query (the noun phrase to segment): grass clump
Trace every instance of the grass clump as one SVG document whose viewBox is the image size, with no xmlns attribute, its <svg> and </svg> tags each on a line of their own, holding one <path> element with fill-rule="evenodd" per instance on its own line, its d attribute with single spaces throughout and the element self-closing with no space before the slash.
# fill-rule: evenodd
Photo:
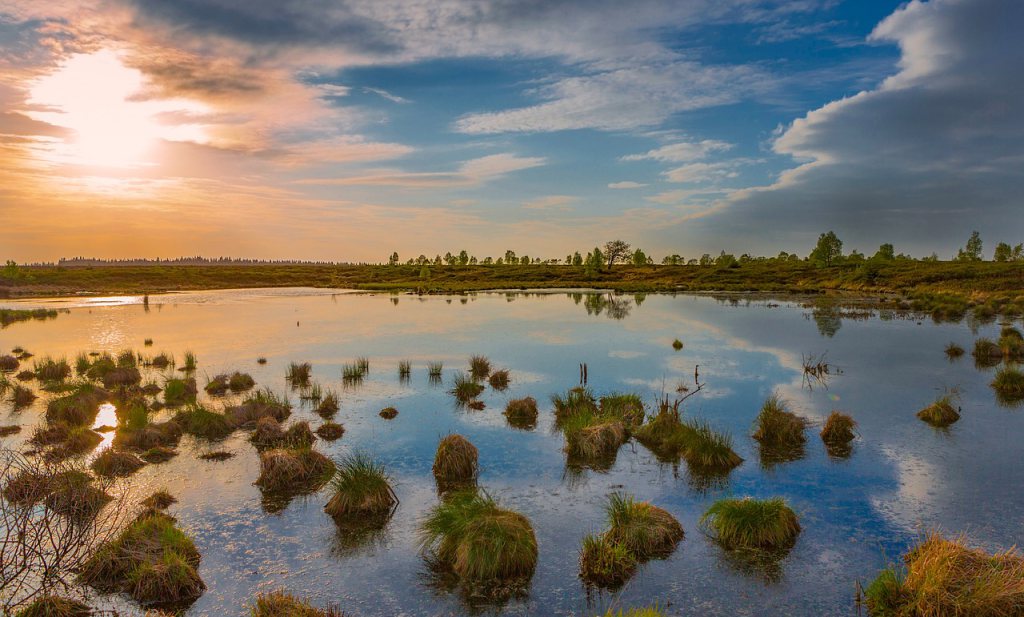
<svg viewBox="0 0 1024 617">
<path fill-rule="evenodd" d="M 619 448 L 628 439 L 625 427 L 620 421 L 594 416 L 589 417 L 577 416 L 563 426 L 565 441 L 564 451 L 568 454 L 570 463 L 598 467 L 610 466 Z"/>
<path fill-rule="evenodd" d="M 22 429 L 20 425 L 0 425 L 0 437 L 4 437 L 19 433 Z"/>
<path fill-rule="evenodd" d="M 332 607 L 321 609 L 314 607 L 309 603 L 294 596 L 284 591 L 275 591 L 267 593 L 259 594 L 250 609 L 250 617 L 345 617 L 341 611 Z"/>
<path fill-rule="evenodd" d="M 672 343 L 672 347 L 675 351 L 679 351 L 683 349 L 684 345 L 682 341 L 680 339 L 676 338 L 677 339 L 674 339 Z"/>
<path fill-rule="evenodd" d="M 269 492 L 299 494 L 317 491 L 329 481 L 335 470 L 335 465 L 330 459 L 310 448 L 278 448 L 265 451 L 260 454 L 260 464 L 261 470 L 256 485 Z"/>
<path fill-rule="evenodd" d="M 612 540 L 605 534 L 588 534 L 582 541 L 579 558 L 580 578 L 590 584 L 614 590 L 622 586 L 634 573 L 638 563 L 634 554 L 622 544 Z"/>
<path fill-rule="evenodd" d="M 14 384 L 11 388 L 11 400 L 15 407 L 24 407 L 29 405 L 38 398 L 32 389 L 29 388 L 20 384 Z"/>
<path fill-rule="evenodd" d="M 286 380 L 294 387 L 301 387 L 307 385 L 310 380 L 312 372 L 312 366 L 309 362 L 301 363 L 291 362 L 286 370 Z"/>
<path fill-rule="evenodd" d="M 1003 351 L 998 344 L 990 339 L 982 337 L 976 340 L 972 352 L 972 356 L 979 367 L 989 367 L 997 365 L 1002 361 L 1003 355 Z"/>
<path fill-rule="evenodd" d="M 524 397 L 526 398 L 514 399 L 509 401 L 504 412 L 506 418 L 509 425 L 519 429 L 530 430 L 536 427 L 538 415 L 537 401 L 532 397 Z"/>
<path fill-rule="evenodd" d="M 175 503 L 177 503 L 177 499 L 166 490 L 162 489 L 156 491 L 148 497 L 141 501 L 140 503 L 148 509 L 159 510 L 165 510 Z"/>
<path fill-rule="evenodd" d="M 473 400 L 483 392 L 484 386 L 474 380 L 471 375 L 460 373 L 455 376 L 452 390 L 449 392 L 460 402 L 467 403 Z"/>
<path fill-rule="evenodd" d="M 286 430 L 273 417 L 267 416 L 262 418 L 257 422 L 255 430 L 250 438 L 251 442 L 260 450 L 272 448 L 310 448 L 316 439 L 307 421 L 293 422 Z"/>
<path fill-rule="evenodd" d="M 820 434 L 828 452 L 832 456 L 844 457 L 851 452 L 851 443 L 855 437 L 854 429 L 858 425 L 850 416 L 834 410 L 828 417 Z"/>
<path fill-rule="evenodd" d="M 47 482 L 47 493 L 43 501 L 46 507 L 56 513 L 66 517 L 71 520 L 80 522 L 92 520 L 106 504 L 113 499 L 107 492 L 93 485 L 93 478 L 86 473 L 76 469 L 59 473 L 49 478 Z"/>
<path fill-rule="evenodd" d="M 719 475 L 727 473 L 742 463 L 743 459 L 732 449 L 732 438 L 728 434 L 716 432 L 709 424 L 696 420 L 684 421 L 678 409 L 670 405 L 663 405 L 657 414 L 641 426 L 634 430 L 634 434 L 638 440 L 661 460 L 668 462 L 676 462 L 681 458 L 685 459 L 693 472 L 704 475 Z"/>
<path fill-rule="evenodd" d="M 755 431 L 752 437 L 764 446 L 781 448 L 802 446 L 806 440 L 804 433 L 806 421 L 789 411 L 787 403 L 776 394 L 772 394 L 764 403 L 755 422 Z"/>
<path fill-rule="evenodd" d="M 291 415 L 291 405 L 287 399 L 278 396 L 268 389 L 261 389 L 247 395 L 242 404 L 226 409 L 225 414 L 232 427 L 253 427 L 260 418 L 269 416 L 281 423 Z"/>
<path fill-rule="evenodd" d="M 645 418 L 646 412 L 645 407 L 639 395 L 631 394 L 611 394 L 601 397 L 599 401 L 599 407 L 602 413 L 620 418 L 626 426 L 633 427 L 642 424 Z"/>
<path fill-rule="evenodd" d="M 144 466 L 145 462 L 132 453 L 116 450 L 112 448 L 107 448 L 100 453 L 92 462 L 91 467 L 96 474 L 105 477 L 126 477 L 136 472 Z"/>
<path fill-rule="evenodd" d="M 610 528 L 606 533 L 610 541 L 621 544 L 640 561 L 666 556 L 671 553 L 684 536 L 684 531 L 678 520 L 665 510 L 646 502 L 637 501 L 632 497 L 617 492 L 610 496 L 606 511 Z"/>
<path fill-rule="evenodd" d="M 499 391 L 503 391 L 508 388 L 510 381 L 510 370 L 505 369 L 495 371 L 489 376 L 488 381 L 493 390 Z"/>
<path fill-rule="evenodd" d="M 16 617 L 88 617 L 94 614 L 89 606 L 77 600 L 56 596 L 44 596 L 33 601 L 13 614 Z"/>
<path fill-rule="evenodd" d="M 950 342 L 944 349 L 944 352 L 948 358 L 953 359 L 958 358 L 962 356 L 966 353 L 963 347 L 954 342 Z"/>
<path fill-rule="evenodd" d="M 491 367 L 490 360 L 484 356 L 480 355 L 475 355 L 470 358 L 469 364 L 470 368 L 470 374 L 474 380 L 482 380 L 487 379 L 491 372 Z"/>
<path fill-rule="evenodd" d="M 330 482 L 332 495 L 325 507 L 325 511 L 336 520 L 351 516 L 374 516 L 388 514 L 399 501 L 390 485 L 391 481 L 381 464 L 362 452 L 356 452 L 345 457 L 337 465 Z"/>
<path fill-rule="evenodd" d="M 64 359 L 55 360 L 48 357 L 34 363 L 33 372 L 38 379 L 45 381 L 62 381 L 71 376 L 72 369 L 69 363 Z"/>
<path fill-rule="evenodd" d="M 386 407 L 381 410 L 378 415 L 382 418 L 388 420 L 394 419 L 399 413 L 397 409 L 393 407 Z"/>
<path fill-rule="evenodd" d="M 103 592 L 123 591 L 143 605 L 191 603 L 201 595 L 206 587 L 196 570 L 200 561 L 200 555 L 191 538 L 179 529 L 174 518 L 161 512 L 148 510 L 140 515 L 114 539 L 102 545 L 83 567 L 80 576 L 83 582 Z"/>
<path fill-rule="evenodd" d="M 46 417 L 47 421 L 53 423 L 64 423 L 77 426 L 82 425 L 90 425 L 94 423 L 99 411 L 100 404 L 108 400 L 110 396 L 108 392 L 92 384 L 82 384 L 70 393 L 52 400 L 47 404 Z"/>
<path fill-rule="evenodd" d="M 454 493 L 432 509 L 420 527 L 420 541 L 422 550 L 431 554 L 438 564 L 448 568 L 463 581 L 484 583 L 518 579 L 527 580 L 531 577 L 536 565 L 538 551 L 536 538 L 529 520 L 521 514 L 503 509 L 486 493 L 475 490 L 467 490 Z"/>
<path fill-rule="evenodd" d="M 324 418 L 331 418 L 338 412 L 340 407 L 337 393 L 332 390 L 328 389 L 315 410 L 317 414 Z"/>
<path fill-rule="evenodd" d="M 928 533 L 919 544 L 911 549 L 904 558 L 905 567 L 900 573 L 893 568 L 884 570 L 866 590 L 867 602 L 870 614 L 879 617 L 955 616 L 988 617 L 1008 617 L 1024 614 L 1024 559 L 1013 549 L 993 554 L 970 548 L 963 537 L 947 539 L 936 533 Z"/>
<path fill-rule="evenodd" d="M 407 360 L 401 360 L 398 364 L 398 374 L 401 379 L 408 379 L 411 375 L 412 366 L 411 361 Z"/>
<path fill-rule="evenodd" d="M 194 402 L 198 391 L 195 379 L 190 377 L 185 379 L 172 378 L 165 381 L 163 392 L 164 398 L 164 404 L 170 407 L 180 406 L 190 402 Z"/>
<path fill-rule="evenodd" d="M 169 461 L 172 458 L 177 455 L 177 452 L 172 448 L 164 446 L 155 446 L 146 450 L 138 456 L 144 461 L 151 464 L 157 464 Z"/>
<path fill-rule="evenodd" d="M 339 423 L 328 421 L 326 421 L 319 426 L 315 431 L 317 436 L 328 441 L 333 441 L 342 437 L 345 431 L 344 427 Z"/>
<path fill-rule="evenodd" d="M 226 374 L 219 374 L 209 380 L 203 390 L 208 394 L 217 396 L 225 394 L 229 388 L 229 376 Z"/>
<path fill-rule="evenodd" d="M 222 413 L 214 412 L 199 404 L 193 404 L 175 414 L 174 421 L 184 433 L 210 440 L 220 440 L 225 438 L 233 432 L 234 427 L 229 417 Z"/>
<path fill-rule="evenodd" d="M 13 356 L 9 355 L 0 355 L 0 371 L 7 372 L 12 372 L 18 369 L 20 365 L 19 360 Z"/>
<path fill-rule="evenodd" d="M 727 549 L 748 549 L 769 550 L 786 549 L 793 545 L 801 530 L 797 515 L 781 497 L 763 500 L 748 498 L 726 498 L 715 502 L 700 519 L 700 524 L 710 536 Z"/>
<path fill-rule="evenodd" d="M 432 469 L 437 485 L 444 491 L 453 487 L 475 484 L 478 472 L 478 449 L 465 438 L 457 434 L 451 434 L 440 440 L 436 453 Z"/>
<path fill-rule="evenodd" d="M 89 453 L 104 440 L 101 435 L 85 426 L 73 426 L 63 423 L 57 423 L 37 427 L 29 441 L 35 445 L 52 448 L 47 454 L 48 458 L 57 460 Z"/>
<path fill-rule="evenodd" d="M 214 451 L 203 453 L 197 456 L 200 460 L 213 461 L 224 461 L 234 457 L 233 453 L 226 451 Z"/>
<path fill-rule="evenodd" d="M 940 428 L 948 427 L 960 419 L 960 412 L 953 406 L 954 395 L 948 393 L 939 397 L 930 405 L 921 410 L 917 414 L 918 418 L 935 427 Z"/>
<path fill-rule="evenodd" d="M 443 370 L 443 362 L 429 362 L 427 365 L 428 373 L 428 377 L 432 379 L 437 380 L 441 379 Z"/>
<path fill-rule="evenodd" d="M 228 380 L 229 389 L 233 392 L 241 392 L 253 388 L 256 382 L 252 376 L 246 373 L 238 372 L 236 371 L 231 374 Z"/>
<path fill-rule="evenodd" d="M 183 365 L 179 370 L 186 372 L 194 372 L 197 368 L 198 363 L 195 354 L 191 351 L 186 351 L 184 355 L 184 361 Z"/>
<path fill-rule="evenodd" d="M 560 426 L 566 420 L 571 417 L 584 414 L 593 415 L 598 411 L 596 400 L 588 388 L 580 387 L 570 389 L 565 395 L 552 395 L 552 402 L 554 406 L 556 425 Z"/>
<path fill-rule="evenodd" d="M 997 400 L 1002 404 L 1011 405 L 1021 402 L 1024 398 L 1024 374 L 1017 368 L 1008 366 L 999 370 L 990 385 L 996 393 Z"/>
<path fill-rule="evenodd" d="M 117 367 L 107 372 L 103 375 L 102 382 L 105 388 L 128 387 L 138 385 L 142 379 L 139 369 L 134 366 Z"/>
</svg>

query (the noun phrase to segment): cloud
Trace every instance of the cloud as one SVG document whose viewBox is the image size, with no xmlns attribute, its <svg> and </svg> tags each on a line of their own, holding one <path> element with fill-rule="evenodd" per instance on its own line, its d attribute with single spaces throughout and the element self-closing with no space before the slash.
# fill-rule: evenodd
<svg viewBox="0 0 1024 617">
<path fill-rule="evenodd" d="M 660 63 L 654 63 L 565 78 L 537 89 L 537 96 L 544 101 L 535 105 L 509 110 L 469 114 L 455 121 L 454 130 L 469 134 L 492 134 L 512 132 L 544 132 L 586 128 L 610 131 L 629 130 L 658 126 L 675 113 L 736 102 L 767 86 L 765 78 L 757 68 L 745 66 L 707 66 L 689 61 L 674 59 Z"/>
<path fill-rule="evenodd" d="M 682 183 L 694 183 L 713 182 L 725 179 L 734 178 L 738 176 L 737 168 L 746 163 L 747 159 L 735 159 L 726 161 L 710 163 L 702 162 L 688 164 L 665 171 L 663 175 L 669 182 Z"/>
<path fill-rule="evenodd" d="M 301 180 L 297 184 L 346 186 L 389 186 L 407 188 L 431 188 L 476 186 L 514 172 L 544 165 L 545 159 L 541 157 L 521 157 L 507 153 L 503 153 L 481 157 L 464 162 L 455 172 L 415 172 L 385 171 L 359 176 L 319 179 L 313 178 Z"/>
<path fill-rule="evenodd" d="M 705 232 L 740 234 L 766 241 L 765 230 L 795 230 L 785 237 L 812 240 L 816 233 L 832 227 L 855 243 L 867 246 L 890 240 L 910 250 L 928 251 L 944 246 L 951 252 L 969 234 L 964 222 L 990 237 L 1012 239 L 1024 236 L 1020 197 L 1024 190 L 1024 84 L 1019 71 L 1024 64 L 1024 46 L 1019 43 L 1024 22 L 1024 4 L 1015 0 L 931 0 L 910 2 L 881 22 L 870 36 L 871 43 L 897 43 L 901 52 L 898 71 L 875 88 L 827 104 L 794 121 L 773 143 L 774 152 L 799 160 L 802 164 L 781 174 L 773 185 L 735 192 L 719 216 L 706 220 Z"/>
<path fill-rule="evenodd" d="M 732 148 L 732 144 L 723 141 L 707 139 L 697 142 L 685 141 L 669 144 L 645 153 L 628 155 L 620 159 L 624 161 L 654 160 L 654 161 L 675 163 L 695 161 L 703 159 L 712 153 L 723 152 Z"/>
<path fill-rule="evenodd" d="M 545 210 L 550 211 L 554 210 L 563 211 L 567 211 L 571 210 L 571 205 L 579 200 L 579 197 L 568 195 L 549 195 L 528 201 L 523 204 L 523 208 L 531 210 Z"/>
<path fill-rule="evenodd" d="M 401 104 L 410 103 L 408 99 L 395 95 L 385 90 L 379 88 L 365 87 L 364 86 L 363 91 L 369 93 L 375 94 L 392 102 Z"/>
<path fill-rule="evenodd" d="M 610 183 L 606 186 L 611 189 L 621 190 L 641 188 L 647 186 L 647 184 L 635 182 L 636 181 L 622 181 Z"/>
</svg>

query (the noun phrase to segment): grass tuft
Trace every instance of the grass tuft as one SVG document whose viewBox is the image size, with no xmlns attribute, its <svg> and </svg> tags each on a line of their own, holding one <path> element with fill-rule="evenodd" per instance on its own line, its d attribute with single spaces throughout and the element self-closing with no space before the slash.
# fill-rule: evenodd
<svg viewBox="0 0 1024 617">
<path fill-rule="evenodd" d="M 261 472 L 255 484 L 266 491 L 277 493 L 298 494 L 313 492 L 319 489 L 330 480 L 336 468 L 331 460 L 311 448 L 282 448 L 264 451 L 260 455 Z"/>
<path fill-rule="evenodd" d="M 954 395 L 948 393 L 939 397 L 930 405 L 917 413 L 918 418 L 935 427 L 940 428 L 948 427 L 960 419 L 960 412 L 953 406 Z"/>
<path fill-rule="evenodd" d="M 324 510 L 335 519 L 351 516 L 369 516 L 387 514 L 398 503 L 398 499 L 390 485 L 391 481 L 382 466 L 362 451 L 347 456 L 337 463 L 336 468 L 330 482 L 332 495 Z"/>
<path fill-rule="evenodd" d="M 38 598 L 13 614 L 16 617 L 88 617 L 94 614 L 89 606 L 77 600 L 52 595 Z"/>
<path fill-rule="evenodd" d="M 478 449 L 465 438 L 457 434 L 451 434 L 440 440 L 436 453 L 432 469 L 434 476 L 439 488 L 444 491 L 452 487 L 474 484 L 478 473 Z"/>
<path fill-rule="evenodd" d="M 510 381 L 510 371 L 506 369 L 503 369 L 492 372 L 488 380 L 490 385 L 495 391 L 503 391 L 508 388 Z"/>
<path fill-rule="evenodd" d="M 536 400 L 532 397 L 524 397 L 526 398 L 514 399 L 509 401 L 504 412 L 506 418 L 509 425 L 515 428 L 526 430 L 531 430 L 536 427 L 538 415 L 538 409 Z"/>
<path fill-rule="evenodd" d="M 958 358 L 964 355 L 966 350 L 955 342 L 951 342 L 944 347 L 944 352 L 948 358 L 953 359 Z"/>
<path fill-rule="evenodd" d="M 622 544 L 612 540 L 605 534 L 588 534 L 582 541 L 579 558 L 580 572 L 580 577 L 589 584 L 613 590 L 620 588 L 634 573 L 638 563 L 634 554 Z"/>
<path fill-rule="evenodd" d="M 1008 366 L 999 370 L 990 385 L 995 392 L 997 400 L 1002 404 L 1007 405 L 1014 405 L 1024 400 L 1024 373 L 1015 367 Z"/>
<path fill-rule="evenodd" d="M 112 448 L 106 448 L 92 462 L 91 467 L 97 475 L 108 477 L 126 477 L 136 472 L 144 466 L 145 462 L 132 453 L 116 450 Z"/>
<path fill-rule="evenodd" d="M 187 408 L 178 412 L 174 418 L 174 422 L 178 424 L 183 432 L 191 435 L 209 440 L 222 440 L 232 433 L 234 429 L 230 419 L 224 414 L 212 411 L 199 404 L 192 404 Z"/>
<path fill-rule="evenodd" d="M 472 376 L 462 373 L 458 373 L 455 377 L 452 390 L 449 392 L 460 402 L 467 403 L 473 400 L 483 392 L 484 386 L 475 381 Z"/>
<path fill-rule="evenodd" d="M 342 437 L 345 431 L 344 427 L 341 424 L 329 421 L 326 421 L 319 426 L 315 431 L 317 436 L 327 441 L 333 441 Z"/>
<path fill-rule="evenodd" d="M 834 410 L 827 418 L 820 435 L 830 456 L 842 458 L 849 455 L 852 450 L 850 443 L 856 438 L 854 430 L 858 424 L 850 416 Z"/>
<path fill-rule="evenodd" d="M 294 596 L 284 591 L 275 591 L 259 594 L 250 609 L 250 617 L 345 617 L 341 611 L 333 607 L 322 609 L 314 607 L 309 603 Z"/>
<path fill-rule="evenodd" d="M 399 413 L 397 409 L 393 407 L 386 407 L 381 410 L 378 415 L 382 418 L 388 420 L 394 419 Z"/>
<path fill-rule="evenodd" d="M 309 362 L 301 363 L 291 362 L 286 370 L 286 380 L 295 388 L 306 386 L 310 380 L 312 372 L 312 366 Z"/>
<path fill-rule="evenodd" d="M 640 561 L 666 556 L 671 553 L 684 536 L 684 531 L 678 520 L 665 510 L 646 502 L 636 501 L 633 497 L 618 493 L 613 493 L 606 508 L 609 525 L 607 534 L 609 540 L 622 545 Z"/>
<path fill-rule="evenodd" d="M 175 503 L 177 503 L 177 499 L 166 490 L 162 489 L 156 491 L 148 497 L 140 502 L 144 506 L 149 509 L 158 510 L 165 510 Z"/>
<path fill-rule="evenodd" d="M 475 355 L 470 358 L 469 364 L 470 366 L 470 374 L 474 380 L 482 380 L 487 379 L 491 372 L 491 367 L 490 360 L 484 356 L 480 355 Z"/>
<path fill-rule="evenodd" d="M 340 407 L 337 393 L 332 390 L 328 389 L 321 400 L 315 411 L 319 415 L 324 418 L 331 418 L 338 412 Z"/>
<path fill-rule="evenodd" d="M 715 502 L 700 519 L 700 524 L 710 536 L 727 549 L 752 549 L 769 550 L 784 549 L 792 546 L 801 530 L 797 516 L 782 498 L 774 498 L 765 500 L 726 498 Z"/>
<path fill-rule="evenodd" d="M 682 341 L 677 338 L 673 340 L 672 346 L 675 351 L 679 351 L 683 349 L 684 345 Z"/>
</svg>

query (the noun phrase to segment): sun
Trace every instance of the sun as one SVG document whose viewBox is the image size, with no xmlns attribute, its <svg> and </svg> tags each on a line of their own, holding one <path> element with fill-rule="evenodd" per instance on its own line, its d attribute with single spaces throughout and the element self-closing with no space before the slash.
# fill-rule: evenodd
<svg viewBox="0 0 1024 617">
<path fill-rule="evenodd" d="M 117 167 L 134 167 L 152 164 L 154 151 L 160 140 L 171 139 L 201 141 L 202 128 L 195 125 L 165 125 L 158 121 L 158 115 L 167 111 L 197 110 L 194 102 L 147 100 L 138 97 L 145 87 L 145 78 L 139 70 L 126 67 L 115 51 L 105 50 L 89 54 L 77 54 L 66 60 L 57 71 L 39 79 L 31 85 L 28 101 L 31 108 L 27 113 L 36 119 L 69 129 L 73 133 L 64 143 L 54 146 L 54 158 L 58 161 L 88 166 Z"/>
</svg>

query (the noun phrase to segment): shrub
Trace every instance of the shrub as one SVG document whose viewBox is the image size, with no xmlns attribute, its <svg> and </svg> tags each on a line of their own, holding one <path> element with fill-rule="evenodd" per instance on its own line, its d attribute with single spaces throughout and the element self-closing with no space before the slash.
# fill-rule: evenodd
<svg viewBox="0 0 1024 617">
<path fill-rule="evenodd" d="M 949 394 L 945 394 L 937 399 L 930 405 L 917 413 L 917 417 L 935 427 L 944 428 L 949 426 L 959 420 L 960 416 L 959 411 L 953 407 L 953 395 Z"/>
<path fill-rule="evenodd" d="M 358 452 L 346 457 L 339 462 L 330 483 L 332 496 L 325 507 L 325 511 L 336 519 L 352 515 L 368 516 L 386 514 L 399 502 L 390 484 L 390 479 L 382 466 L 365 454 Z"/>
<path fill-rule="evenodd" d="M 610 496 L 606 511 L 609 523 L 607 534 L 609 540 L 621 544 L 627 549 L 640 561 L 669 555 L 684 536 L 684 530 L 678 521 L 668 512 L 647 502 L 637 502 L 633 497 L 615 493 Z"/>
<path fill-rule="evenodd" d="M 700 524 L 715 540 L 728 549 L 758 549 L 771 550 L 791 547 L 801 530 L 797 516 L 782 498 L 775 498 L 764 500 L 727 498 L 715 502 L 700 519 Z"/>
<path fill-rule="evenodd" d="M 449 568 L 463 581 L 478 582 L 501 581 L 513 579 L 530 579 L 535 568 L 538 552 L 536 538 L 529 520 L 521 514 L 500 508 L 487 494 L 473 490 L 456 492 L 433 508 L 420 527 L 420 539 L 422 550 L 431 552 L 438 562 Z"/>
<path fill-rule="evenodd" d="M 444 490 L 449 487 L 474 483 L 478 473 L 478 450 L 473 444 L 460 435 L 452 434 L 441 439 L 437 449 L 432 469 L 437 484 Z"/>
<path fill-rule="evenodd" d="M 525 429 L 532 429 L 536 426 L 538 415 L 537 401 L 532 397 L 526 397 L 509 401 L 504 412 L 505 417 L 510 425 L 516 428 Z"/>
<path fill-rule="evenodd" d="M 103 592 L 121 591 L 127 593 L 142 604 L 171 603 L 190 603 L 199 597 L 206 588 L 196 570 L 200 561 L 200 555 L 191 539 L 177 527 L 174 518 L 158 511 L 148 510 L 139 515 L 118 537 L 102 545 L 83 567 L 80 576 L 83 582 Z"/>
<path fill-rule="evenodd" d="M 884 570 L 866 590 L 867 602 L 870 613 L 876 616 L 962 616 L 997 617 L 1019 615 L 1024 611 L 1024 560 L 1014 549 L 990 554 L 968 547 L 963 537 L 947 539 L 935 533 L 930 533 L 905 555 L 905 572 L 899 573 L 892 568 Z"/>
</svg>

